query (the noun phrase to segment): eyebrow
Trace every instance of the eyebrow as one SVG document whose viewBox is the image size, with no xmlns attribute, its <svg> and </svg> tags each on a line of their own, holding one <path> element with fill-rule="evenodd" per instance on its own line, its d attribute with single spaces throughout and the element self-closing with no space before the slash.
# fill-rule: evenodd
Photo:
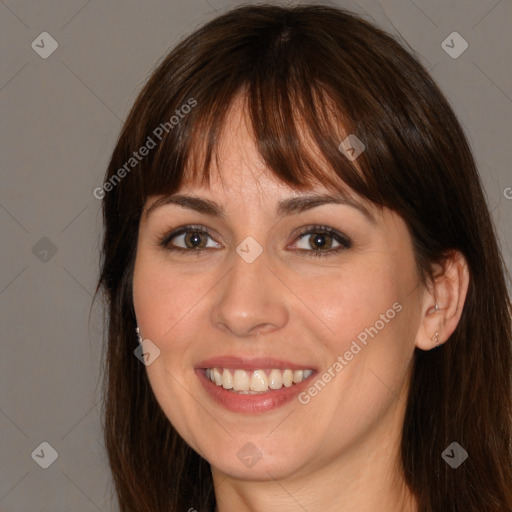
<svg viewBox="0 0 512 512">
<path fill-rule="evenodd" d="M 371 223 L 376 224 L 375 218 L 369 210 L 362 204 L 349 197 L 339 194 L 313 194 L 294 197 L 280 201 L 275 212 L 278 218 L 300 213 L 325 204 L 338 204 L 350 206 L 360 211 Z M 156 209 L 166 205 L 175 205 L 223 220 L 226 220 L 226 214 L 222 206 L 214 201 L 208 199 L 180 194 L 175 194 L 162 197 L 154 202 L 146 211 L 147 216 Z"/>
</svg>

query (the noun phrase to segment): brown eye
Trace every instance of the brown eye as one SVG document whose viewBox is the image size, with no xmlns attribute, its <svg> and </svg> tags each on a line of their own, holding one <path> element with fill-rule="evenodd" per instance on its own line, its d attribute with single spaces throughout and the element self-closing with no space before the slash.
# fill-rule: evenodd
<svg viewBox="0 0 512 512">
<path fill-rule="evenodd" d="M 194 232 L 189 232 L 184 235 L 184 242 L 188 248 L 202 248 L 206 246 L 206 237 L 200 232 L 196 231 Z"/>
<path fill-rule="evenodd" d="M 159 244 L 167 250 L 180 252 L 184 253 L 201 252 L 205 249 L 212 248 L 220 248 L 219 244 L 208 245 L 208 239 L 214 240 L 212 236 L 205 227 L 199 226 L 184 226 L 162 237 Z"/>
<path fill-rule="evenodd" d="M 313 226 L 298 234 L 300 240 L 295 247 L 308 256 L 327 256 L 338 253 L 351 247 L 352 243 L 347 236 L 331 228 L 323 226 Z"/>
<path fill-rule="evenodd" d="M 317 250 L 318 249 L 330 249 L 332 245 L 333 241 L 333 237 L 328 234 L 322 233 L 317 233 L 309 239 L 309 243 L 313 249 Z M 307 236 L 309 235 L 304 235 Z"/>
</svg>

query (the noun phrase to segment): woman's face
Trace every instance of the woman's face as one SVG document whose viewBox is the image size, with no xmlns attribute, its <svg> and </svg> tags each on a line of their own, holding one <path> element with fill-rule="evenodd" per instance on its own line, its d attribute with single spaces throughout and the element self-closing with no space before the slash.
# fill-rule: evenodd
<svg viewBox="0 0 512 512">
<path fill-rule="evenodd" d="M 416 334 L 420 331 L 425 290 L 419 285 L 410 236 L 402 219 L 387 209 L 381 211 L 357 197 L 340 202 L 311 203 L 296 201 L 304 196 L 334 194 L 320 185 L 309 191 L 298 192 L 274 178 L 259 157 L 239 106 L 229 114 L 219 148 L 218 166 L 213 169 L 210 189 L 187 183 L 176 194 L 216 203 L 217 212 L 199 201 L 155 202 L 162 197 L 150 197 L 141 220 L 133 286 L 135 312 L 142 336 L 156 345 L 161 353 L 146 369 L 154 394 L 167 417 L 187 443 L 212 464 L 213 469 L 238 478 L 259 480 L 304 475 L 349 460 L 365 464 L 378 454 L 398 449 Z M 186 226 L 194 226 L 187 232 L 168 236 Z"/>
</svg>

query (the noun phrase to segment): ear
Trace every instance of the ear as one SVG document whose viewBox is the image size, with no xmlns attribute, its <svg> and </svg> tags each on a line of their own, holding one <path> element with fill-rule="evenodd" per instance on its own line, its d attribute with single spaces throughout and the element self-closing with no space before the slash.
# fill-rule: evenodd
<svg viewBox="0 0 512 512">
<path fill-rule="evenodd" d="M 432 283 L 429 290 L 425 289 L 422 305 L 422 319 L 416 337 L 415 346 L 423 350 L 429 350 L 446 342 L 454 331 L 460 319 L 465 301 L 470 280 L 468 265 L 463 255 L 457 251 L 451 251 L 441 265 L 436 265 Z"/>
</svg>

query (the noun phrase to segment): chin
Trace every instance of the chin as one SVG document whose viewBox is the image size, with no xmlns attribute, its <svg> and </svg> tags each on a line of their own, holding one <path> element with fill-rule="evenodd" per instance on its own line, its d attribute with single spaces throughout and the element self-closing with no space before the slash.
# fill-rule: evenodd
<svg viewBox="0 0 512 512">
<path fill-rule="evenodd" d="M 261 481 L 286 478 L 295 473 L 301 472 L 301 468 L 306 468 L 308 463 L 308 456 L 302 444 L 298 449 L 296 442 L 284 445 L 281 439 L 272 441 L 264 436 L 261 436 L 261 440 L 256 437 L 249 440 L 245 435 L 243 439 L 231 438 L 222 446 L 216 445 L 213 453 L 208 454 L 206 458 L 213 468 L 234 478 L 242 480 Z"/>
</svg>

